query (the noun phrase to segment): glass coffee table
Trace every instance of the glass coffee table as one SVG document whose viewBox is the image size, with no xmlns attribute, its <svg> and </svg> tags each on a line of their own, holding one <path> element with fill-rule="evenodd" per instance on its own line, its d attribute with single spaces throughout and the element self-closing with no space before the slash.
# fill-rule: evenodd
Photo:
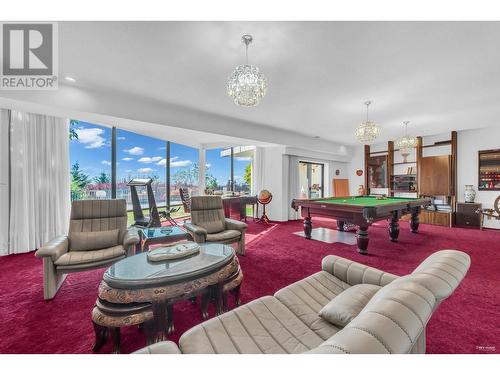
<svg viewBox="0 0 500 375">
<path fill-rule="evenodd" d="M 93 350 L 97 352 L 104 343 L 110 330 L 113 337 L 115 352 L 119 352 L 120 342 L 120 327 L 135 325 L 141 325 L 144 329 L 148 342 L 162 341 L 174 330 L 173 313 L 173 304 L 177 301 L 203 295 L 209 290 L 216 289 L 216 302 L 220 306 L 222 302 L 224 285 L 241 273 L 237 256 L 231 246 L 216 243 L 200 244 L 200 253 L 184 258 L 152 262 L 147 258 L 148 252 L 143 252 L 119 261 L 106 270 L 99 288 L 98 297 L 92 315 L 96 338 Z"/>
<path fill-rule="evenodd" d="M 191 235 L 186 231 L 177 226 L 164 226 L 166 227 L 143 228 L 139 229 L 139 234 L 142 241 L 142 245 L 140 251 L 145 252 L 149 251 L 150 245 L 155 244 L 170 244 L 174 242 L 185 240 L 192 240 Z"/>
</svg>

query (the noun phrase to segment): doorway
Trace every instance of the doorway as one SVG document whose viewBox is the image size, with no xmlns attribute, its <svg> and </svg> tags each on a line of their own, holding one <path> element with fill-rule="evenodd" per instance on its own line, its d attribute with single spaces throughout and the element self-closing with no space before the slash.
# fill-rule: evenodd
<svg viewBox="0 0 500 375">
<path fill-rule="evenodd" d="M 309 162 L 299 161 L 299 172 L 300 194 L 301 198 L 313 199 L 324 198 L 324 165 L 320 163 L 315 163 Z"/>
</svg>

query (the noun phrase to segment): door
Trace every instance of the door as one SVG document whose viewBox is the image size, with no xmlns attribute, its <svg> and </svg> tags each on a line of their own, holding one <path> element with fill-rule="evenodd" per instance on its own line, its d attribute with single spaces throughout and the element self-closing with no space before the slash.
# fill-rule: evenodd
<svg viewBox="0 0 500 375">
<path fill-rule="evenodd" d="M 301 198 L 315 199 L 324 197 L 324 165 L 319 163 L 315 163 L 299 161 L 299 172 L 300 194 Z"/>
</svg>

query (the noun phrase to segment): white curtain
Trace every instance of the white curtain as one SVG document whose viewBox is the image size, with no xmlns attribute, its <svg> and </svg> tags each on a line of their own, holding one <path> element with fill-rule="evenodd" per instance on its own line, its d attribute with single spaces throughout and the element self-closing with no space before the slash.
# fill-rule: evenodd
<svg viewBox="0 0 500 375">
<path fill-rule="evenodd" d="M 252 174 L 253 173 L 253 190 L 257 196 L 261 190 L 265 188 L 264 176 L 265 170 L 265 151 L 263 147 L 256 146 L 255 150 Z"/>
<path fill-rule="evenodd" d="M 11 111 L 10 165 L 10 204 L 9 253 L 20 253 L 35 250 L 46 242 L 59 235 L 67 233 L 69 220 L 70 202 L 69 151 L 68 121 L 64 119 L 48 116 L 15 111 Z"/>
<path fill-rule="evenodd" d="M 292 202 L 292 200 L 300 197 L 300 192 L 299 169 L 299 157 L 290 155 L 289 158 L 289 170 L 288 177 L 289 175 L 288 184 L 288 202 Z M 289 206 L 288 219 L 291 220 L 295 220 L 300 218 L 300 212 L 297 212 Z"/>
<path fill-rule="evenodd" d="M 4 109 L 0 109 L 0 255 L 4 255 L 8 254 L 9 222 L 9 111 Z"/>
</svg>

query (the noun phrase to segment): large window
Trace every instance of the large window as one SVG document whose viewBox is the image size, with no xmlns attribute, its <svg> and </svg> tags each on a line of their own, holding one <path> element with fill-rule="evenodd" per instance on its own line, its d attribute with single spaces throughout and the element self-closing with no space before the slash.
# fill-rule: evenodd
<svg viewBox="0 0 500 375">
<path fill-rule="evenodd" d="M 117 157 L 116 168 L 116 198 L 126 198 L 128 209 L 132 209 L 132 203 L 130 193 L 130 189 L 126 184 L 132 179 L 138 178 L 145 179 L 153 179 L 152 188 L 157 206 L 162 207 L 167 206 L 166 183 L 166 163 L 165 154 L 166 142 L 158 139 L 119 129 L 116 130 L 116 153 Z M 137 188 L 140 203 L 142 207 L 148 208 L 148 198 L 146 188 Z"/>
<path fill-rule="evenodd" d="M 120 129 L 105 127 L 81 121 L 72 120 L 70 125 L 71 199 L 102 199 L 119 198 L 126 199 L 128 210 L 132 210 L 132 203 L 130 189 L 126 184 L 133 179 L 152 179 L 152 188 L 157 207 L 181 206 L 179 189 L 187 188 L 192 196 L 206 193 L 199 191 L 199 149 L 162 140 Z M 231 148 L 206 150 L 205 183 L 208 191 L 217 194 L 246 194 L 251 193 L 254 146 L 239 146 Z M 146 188 L 136 187 L 142 208 L 148 210 L 148 197 Z M 181 208 L 171 216 L 183 216 L 185 211 Z"/>
<path fill-rule="evenodd" d="M 231 149 L 225 149 L 219 148 L 217 149 L 212 149 L 206 150 L 206 187 L 211 190 L 215 194 L 226 194 L 233 191 L 231 177 Z"/>
<path fill-rule="evenodd" d="M 253 159 L 255 150 L 254 146 L 242 146 L 238 147 L 233 147 L 233 153 L 234 189 L 235 192 L 241 195 L 247 195 L 251 193 L 252 182 L 253 164 Z"/>
<path fill-rule="evenodd" d="M 174 206 L 181 204 L 179 189 L 182 188 L 187 188 L 191 195 L 191 196 L 200 195 L 199 188 L 199 150 L 188 146 L 174 143 L 170 143 L 170 204 Z"/>
<path fill-rule="evenodd" d="M 70 130 L 70 158 L 71 168 L 70 172 L 71 176 L 71 200 L 88 199 L 111 198 L 111 129 L 97 125 L 79 121 L 71 121 Z"/>
</svg>

